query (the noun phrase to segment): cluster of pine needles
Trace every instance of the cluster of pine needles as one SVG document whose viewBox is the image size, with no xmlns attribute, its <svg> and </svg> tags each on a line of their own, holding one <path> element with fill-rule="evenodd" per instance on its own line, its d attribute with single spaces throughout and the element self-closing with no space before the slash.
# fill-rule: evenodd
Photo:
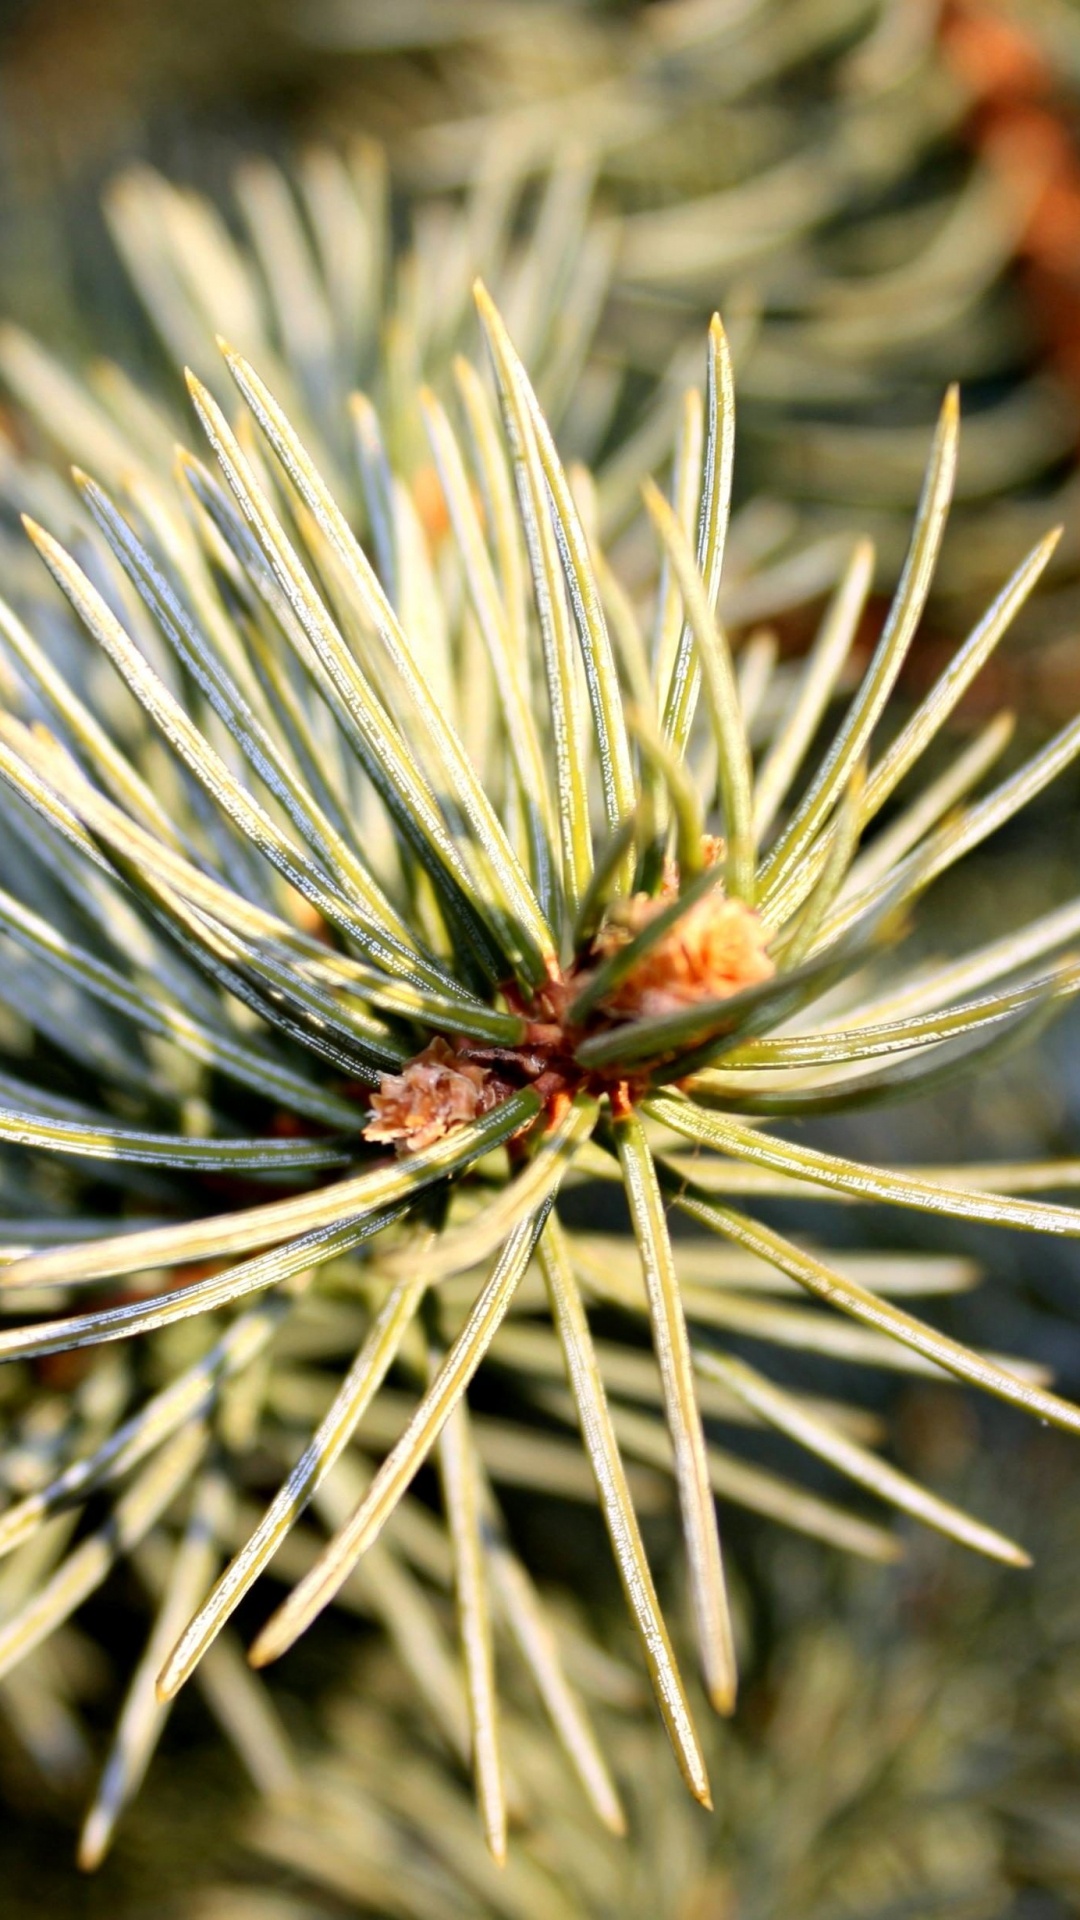
<svg viewBox="0 0 1080 1920">
<path fill-rule="evenodd" d="M 0 994 L 5 1052 L 0 1108 L 7 1506 L 0 1516 L 0 1669 L 7 1708 L 45 1760 L 73 1744 L 74 1618 L 124 1559 L 152 1613 L 80 1843 L 83 1865 L 100 1862 L 182 1687 L 194 1676 L 260 1785 L 284 1791 L 292 1768 L 272 1699 L 252 1671 L 281 1657 L 333 1601 L 382 1622 L 446 1747 L 472 1770 L 486 1847 L 502 1862 L 515 1798 L 504 1760 L 503 1668 L 528 1676 L 596 1821 L 619 1833 L 626 1815 L 557 1619 L 501 1515 L 500 1482 L 599 1504 L 658 1713 L 690 1795 L 710 1804 L 706 1744 L 645 1548 L 641 1516 L 675 1500 L 699 1667 L 712 1707 L 734 1709 L 738 1667 L 716 1498 L 873 1560 L 896 1558 L 904 1539 L 880 1520 L 715 1444 L 714 1424 L 771 1429 L 879 1502 L 1013 1566 L 1025 1548 L 890 1465 L 865 1411 L 780 1384 L 732 1350 L 742 1343 L 958 1379 L 1075 1433 L 1080 1413 L 1019 1358 L 977 1352 L 942 1333 L 908 1304 L 972 1284 L 966 1260 L 811 1247 L 761 1219 L 754 1203 L 794 1194 L 1076 1238 L 1080 1211 L 1040 1196 L 1075 1182 L 1075 1165 L 876 1167 L 794 1139 L 784 1125 L 934 1089 L 1035 1031 L 1078 986 L 1078 900 L 931 970 L 908 962 L 903 941 L 921 895 L 1041 791 L 1080 751 L 1076 720 L 1017 767 L 1006 712 L 958 746 L 949 722 L 1051 559 L 1056 535 L 1040 538 L 900 726 L 883 725 L 930 594 L 956 475 L 959 401 L 946 394 L 899 583 L 867 661 L 856 656 L 875 564 L 866 539 L 845 542 L 809 654 L 789 664 L 769 631 L 738 632 L 722 581 L 731 518 L 735 401 L 728 341 L 715 319 L 704 343 L 704 380 L 671 403 L 664 443 L 593 424 L 598 471 L 561 457 L 545 404 L 587 438 L 596 310 L 586 276 L 543 274 L 511 221 L 498 266 L 533 328 L 525 357 L 483 285 L 475 289 L 487 369 L 465 356 L 469 246 L 445 237 L 434 280 L 379 255 L 378 163 L 368 149 L 309 162 L 297 197 L 273 168 L 249 175 L 260 274 L 203 203 L 144 179 L 123 189 L 114 212 L 162 335 L 201 363 L 187 379 L 200 450 L 174 449 L 192 414 L 107 365 L 84 381 L 14 332 L 0 346 L 21 429 L 5 456 L 4 497 L 30 508 L 0 611 Z M 243 1659 L 232 1616 L 263 1573 L 289 1585 Z M 242 335 L 207 365 L 206 309 L 226 300 Z M 469 1401 L 480 1371 L 500 1382 L 498 1415 Z"/>
</svg>

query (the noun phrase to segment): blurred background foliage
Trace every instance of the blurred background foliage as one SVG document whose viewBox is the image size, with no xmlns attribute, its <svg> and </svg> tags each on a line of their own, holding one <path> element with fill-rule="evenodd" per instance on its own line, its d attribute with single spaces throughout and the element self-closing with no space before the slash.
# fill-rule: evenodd
<svg viewBox="0 0 1080 1920">
<path fill-rule="evenodd" d="M 1036 1575 L 1007 1572 L 913 1531 L 904 1570 L 874 1570 L 790 1536 L 735 1529 L 748 1683 L 736 1725 L 708 1722 L 709 1761 L 720 1790 L 715 1817 L 694 1806 L 680 1786 L 662 1733 L 642 1707 L 618 1610 L 606 1611 L 599 1523 L 577 1525 L 564 1557 L 588 1575 L 593 1623 L 606 1630 L 608 1657 L 579 1671 L 629 1808 L 629 1840 L 605 1837 L 539 1729 L 528 1699 L 509 1697 L 506 1752 L 527 1826 L 501 1875 L 485 1853 L 465 1777 L 454 1774 L 393 1655 L 340 1626 L 307 1640 L 276 1694 L 299 1757 L 302 1787 L 281 1803 L 259 1803 L 195 1704 L 186 1701 L 101 1874 L 77 1881 L 57 1834 L 78 1804 L 45 1787 L 11 1738 L 0 1740 L 0 1777 L 8 1810 L 3 1848 L 5 1915 L 17 1920 L 45 1911 L 97 1920 L 343 1920 L 347 1914 L 523 1920 L 789 1920 L 1066 1920 L 1080 1898 L 1080 1539 L 1068 1442 L 1022 1439 L 1022 1423 L 961 1406 L 954 1394 L 923 1386 L 904 1393 L 899 1458 L 960 1501 L 988 1504 L 1035 1549 Z M 84 1691 L 104 1726 L 116 1698 L 101 1666 L 88 1660 Z M 551 1551 L 557 1528 L 537 1510 L 516 1516 Z M 1008 1486 L 990 1462 L 1008 1449 Z M 111 1632 L 123 1636 L 115 1597 Z M 105 1608 L 93 1627 L 109 1633 Z"/>
<path fill-rule="evenodd" d="M 847 529 L 853 503 L 880 545 L 883 586 L 897 567 L 939 394 L 949 377 L 964 381 L 968 417 L 959 491 L 973 506 L 946 556 L 939 587 L 942 617 L 951 628 L 1057 512 L 1067 531 L 1054 568 L 1068 607 L 1080 556 L 1070 469 L 1080 421 L 1069 235 L 1080 218 L 1080 189 L 1070 130 L 1080 31 L 1067 0 L 692 0 L 607 5 L 601 0 L 310 0 L 239 0 L 230 8 L 140 0 L 10 2 L 3 10 L 3 269 L 8 309 L 57 335 L 64 308 L 72 341 L 114 342 L 125 305 L 98 210 L 101 187 L 124 160 L 150 158 L 169 174 L 215 190 L 234 223 L 242 213 L 230 188 L 239 149 L 294 153 L 313 136 L 374 137 L 387 146 L 397 193 L 454 199 L 481 173 L 539 177 L 556 158 L 574 174 L 550 218 L 579 219 L 586 204 L 612 255 L 602 350 L 642 387 L 683 385 L 701 317 L 722 303 L 740 364 L 740 489 L 799 506 L 804 526 Z M 1050 595 L 1026 631 L 1060 634 L 1059 603 Z M 1042 660 L 1033 676 L 1051 711 L 1060 683 Z M 779 516 L 767 534 L 783 545 Z"/>
<path fill-rule="evenodd" d="M 99 208 L 116 172 L 140 161 L 215 197 L 241 232 L 236 169 L 253 152 L 288 163 L 315 140 L 377 139 L 389 154 L 398 234 L 409 203 L 428 207 L 416 244 L 483 169 L 530 186 L 558 159 L 571 162 L 549 218 L 592 222 L 610 257 L 592 378 L 621 382 L 611 441 L 684 382 L 708 310 L 722 305 L 739 361 L 739 493 L 764 557 L 778 562 L 855 521 L 878 539 L 883 591 L 895 575 L 931 423 L 947 378 L 963 381 L 966 419 L 960 499 L 931 624 L 920 640 L 905 695 L 930 682 L 946 639 L 1055 518 L 1067 528 L 1049 579 L 979 697 L 1014 704 L 1029 737 L 1077 705 L 1080 592 L 1080 145 L 1080 11 L 1056 0 L 659 0 L 640 5 L 561 0 L 95 0 L 6 0 L 0 8 L 0 300 L 6 313 L 83 358 L 103 348 L 146 367 L 157 352 Z M 852 1567 L 818 1546 L 735 1523 L 749 1686 L 736 1728 L 715 1730 L 716 1821 L 682 1800 L 659 1731 L 638 1717 L 595 1517 L 521 1495 L 510 1518 L 569 1591 L 596 1593 L 592 1620 L 612 1664 L 578 1676 L 617 1756 L 633 1825 L 628 1849 L 581 1829 L 572 1781 L 547 1781 L 543 1812 L 501 1888 L 483 1856 L 463 1786 L 444 1773 L 420 1794 L 431 1739 L 385 1651 L 340 1624 L 301 1648 L 274 1690 L 303 1762 L 306 1798 L 261 1815 L 197 1700 L 185 1699 L 100 1879 L 74 1883 L 69 1856 L 89 1759 L 73 1746 L 48 1787 L 9 1728 L 41 1707 L 6 1684 L 0 1746 L 2 1911 L 195 1920 L 338 1920 L 347 1912 L 669 1917 L 673 1920 L 923 1920 L 923 1916 L 1057 1920 L 1080 1904 L 1080 1534 L 1069 1445 L 932 1389 L 877 1384 L 868 1391 L 900 1417 L 900 1463 L 1014 1531 L 1037 1557 L 1033 1576 L 982 1565 L 932 1537 L 916 1539 L 903 1570 Z M 960 1136 L 972 1157 L 1074 1151 L 1080 1119 L 1080 1024 L 1074 1014 L 1044 1044 L 961 1089 L 858 1120 L 859 1151 L 887 1161 L 950 1159 Z M 1064 1392 L 1080 1391 L 1077 1259 L 1066 1243 L 992 1241 L 957 1229 L 951 1244 L 989 1260 L 995 1283 L 949 1307 L 952 1331 L 1050 1364 Z M 1062 784 L 959 876 L 940 907 L 976 942 L 1059 899 L 1080 852 L 1076 780 Z M 87 1634 L 69 1635 L 67 1681 L 104 1735 L 119 1683 L 96 1641 L 124 1656 L 132 1596 L 123 1578 L 103 1589 Z M 511 1725 L 522 1781 L 552 1765 L 522 1700 Z M 785 648 L 805 640 L 799 620 L 769 608 Z M 451 1824 L 438 1796 L 460 1794 L 463 1820 Z"/>
<path fill-rule="evenodd" d="M 655 391 L 674 396 L 695 371 L 699 321 L 720 303 L 736 350 L 740 401 L 739 498 L 755 501 L 756 559 L 849 530 L 853 511 L 878 544 L 880 590 L 896 576 L 931 422 L 947 379 L 963 381 L 966 423 L 954 528 L 939 571 L 933 614 L 911 672 L 930 678 L 950 641 L 1049 522 L 1066 526 L 1050 577 L 983 691 L 1050 725 L 1080 689 L 1068 628 L 1080 605 L 1080 539 L 1073 457 L 1080 431 L 1080 362 L 1077 351 L 1080 166 L 1074 138 L 1080 28 L 1071 0 L 518 0 L 238 0 L 229 8 L 154 0 L 8 0 L 0 12 L 0 275 L 6 311 L 75 353 L 113 351 L 136 365 L 149 347 L 101 212 L 102 189 L 128 162 L 149 160 L 169 178 L 211 192 L 235 232 L 245 228 L 242 162 L 256 152 L 294 161 L 314 139 L 375 138 L 389 154 L 400 234 L 406 198 L 425 203 L 420 246 L 477 177 L 539 186 L 556 155 L 566 179 L 547 199 L 551 222 L 588 222 L 608 259 L 592 388 L 619 383 L 616 434 Z M 806 627 L 793 616 L 780 638 L 799 647 Z"/>
</svg>

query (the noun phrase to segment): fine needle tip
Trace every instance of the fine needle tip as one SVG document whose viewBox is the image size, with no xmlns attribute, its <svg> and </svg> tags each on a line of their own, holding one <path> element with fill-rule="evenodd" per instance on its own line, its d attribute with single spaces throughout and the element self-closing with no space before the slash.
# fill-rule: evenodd
<svg viewBox="0 0 1080 1920">
<path fill-rule="evenodd" d="M 733 1714 L 736 1704 L 736 1689 L 733 1683 L 725 1681 L 717 1681 L 708 1688 L 710 1702 L 714 1710 L 723 1717 L 729 1717 Z"/>
</svg>

